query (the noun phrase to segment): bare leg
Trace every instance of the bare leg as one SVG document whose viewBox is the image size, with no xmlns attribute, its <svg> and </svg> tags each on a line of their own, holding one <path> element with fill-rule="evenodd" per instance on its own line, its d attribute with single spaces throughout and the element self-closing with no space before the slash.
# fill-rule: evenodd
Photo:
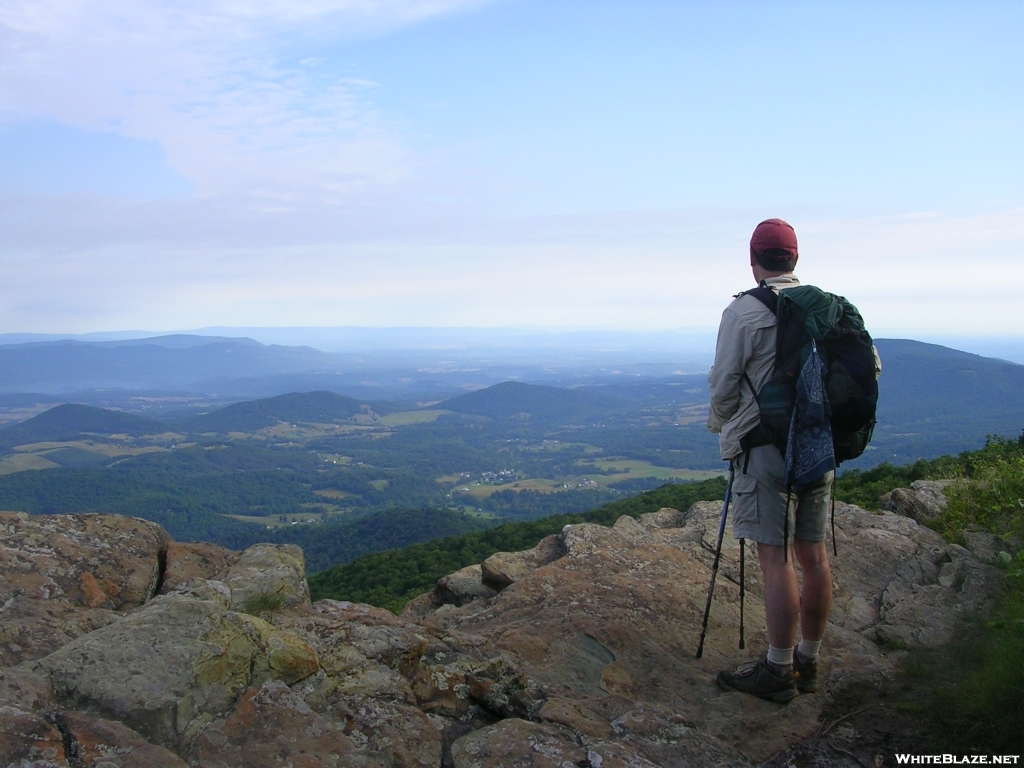
<svg viewBox="0 0 1024 768">
<path fill-rule="evenodd" d="M 765 580 L 765 600 L 768 635 L 770 644 L 777 648 L 790 648 L 794 646 L 797 623 L 800 615 L 800 594 L 792 558 L 784 558 L 785 551 L 783 547 L 758 543 L 758 552 L 760 564 Z"/>
<path fill-rule="evenodd" d="M 832 587 L 832 580 L 825 542 L 811 542 L 794 539 L 794 550 L 802 570 L 803 582 L 799 606 L 801 635 L 803 639 L 814 641 L 822 640 L 830 612 L 833 594 Z M 769 633 L 771 636 L 771 626 L 769 622 Z"/>
</svg>

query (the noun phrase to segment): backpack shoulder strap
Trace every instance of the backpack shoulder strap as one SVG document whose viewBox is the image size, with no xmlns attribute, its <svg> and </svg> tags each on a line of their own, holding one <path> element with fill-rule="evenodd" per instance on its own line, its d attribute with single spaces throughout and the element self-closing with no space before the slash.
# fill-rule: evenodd
<svg viewBox="0 0 1024 768">
<path fill-rule="evenodd" d="M 737 294 L 736 298 L 741 296 L 748 295 L 755 298 L 767 307 L 773 315 L 777 315 L 778 301 L 778 294 L 764 283 L 760 283 L 759 287 Z"/>
</svg>

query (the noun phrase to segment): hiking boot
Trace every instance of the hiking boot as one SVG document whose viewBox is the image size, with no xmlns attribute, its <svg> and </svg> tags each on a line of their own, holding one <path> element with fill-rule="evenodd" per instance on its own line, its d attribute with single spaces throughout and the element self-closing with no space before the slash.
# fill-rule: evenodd
<svg viewBox="0 0 1024 768">
<path fill-rule="evenodd" d="M 816 660 L 804 660 L 799 653 L 794 653 L 793 674 L 797 690 L 802 693 L 813 693 L 817 691 L 817 676 L 818 668 Z"/>
<path fill-rule="evenodd" d="M 746 693 L 777 703 L 787 703 L 797 696 L 797 689 L 793 674 L 778 675 L 769 666 L 765 660 L 758 660 L 741 666 L 736 672 L 722 671 L 717 675 L 717 684 L 726 691 Z"/>
</svg>

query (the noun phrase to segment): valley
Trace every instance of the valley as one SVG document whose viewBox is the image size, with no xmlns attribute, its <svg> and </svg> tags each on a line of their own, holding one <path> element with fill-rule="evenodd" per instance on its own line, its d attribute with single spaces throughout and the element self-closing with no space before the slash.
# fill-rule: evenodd
<svg viewBox="0 0 1024 768">
<path fill-rule="evenodd" d="M 364 396 L 375 390 L 306 391 L 228 402 L 210 393 L 95 391 L 86 398 L 24 394 L 0 395 L 0 464 L 0 509 L 40 513 L 113 512 L 159 521 L 177 540 L 208 540 L 237 549 L 265 539 L 302 545 L 312 572 L 372 552 L 510 522 L 577 514 L 670 483 L 691 483 L 724 475 L 715 436 L 705 431 L 708 397 L 705 373 L 659 375 L 607 373 L 583 383 L 563 382 L 558 386 L 511 380 L 468 389 L 464 372 L 429 391 L 379 399 Z M 842 469 L 865 469 L 886 461 L 899 464 L 980 447 L 987 434 L 1015 435 L 1024 421 L 1024 367 L 912 341 L 880 340 L 885 370 L 875 438 L 865 455 Z"/>
</svg>

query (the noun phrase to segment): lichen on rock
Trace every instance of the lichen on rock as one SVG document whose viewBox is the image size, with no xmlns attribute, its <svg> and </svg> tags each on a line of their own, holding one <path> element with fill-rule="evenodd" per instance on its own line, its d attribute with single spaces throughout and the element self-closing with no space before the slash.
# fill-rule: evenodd
<svg viewBox="0 0 1024 768">
<path fill-rule="evenodd" d="M 703 659 L 694 659 L 721 511 L 721 503 L 701 502 L 684 511 L 665 509 L 605 526 L 575 524 L 522 553 L 501 553 L 441 580 L 433 592 L 413 602 L 401 617 L 371 606 L 327 599 L 310 604 L 299 548 L 258 545 L 238 554 L 209 545 L 177 545 L 153 523 L 105 515 L 40 517 L 0 514 L 0 765 L 118 765 L 265 766 L 391 768 L 526 766 L 723 766 L 755 764 L 818 731 L 825 708 L 862 686 L 877 686 L 893 674 L 896 648 L 935 645 L 948 639 L 963 615 L 986 611 L 1001 575 L 991 564 L 1002 542 L 979 535 L 952 546 L 908 516 L 836 504 L 838 557 L 832 560 L 836 594 L 821 661 L 819 694 L 799 697 L 786 707 L 717 689 L 714 674 L 747 658 L 737 647 L 739 616 L 739 544 L 726 537 Z M 751 547 L 746 575 L 746 642 L 751 650 L 765 647 L 763 591 Z"/>
</svg>

